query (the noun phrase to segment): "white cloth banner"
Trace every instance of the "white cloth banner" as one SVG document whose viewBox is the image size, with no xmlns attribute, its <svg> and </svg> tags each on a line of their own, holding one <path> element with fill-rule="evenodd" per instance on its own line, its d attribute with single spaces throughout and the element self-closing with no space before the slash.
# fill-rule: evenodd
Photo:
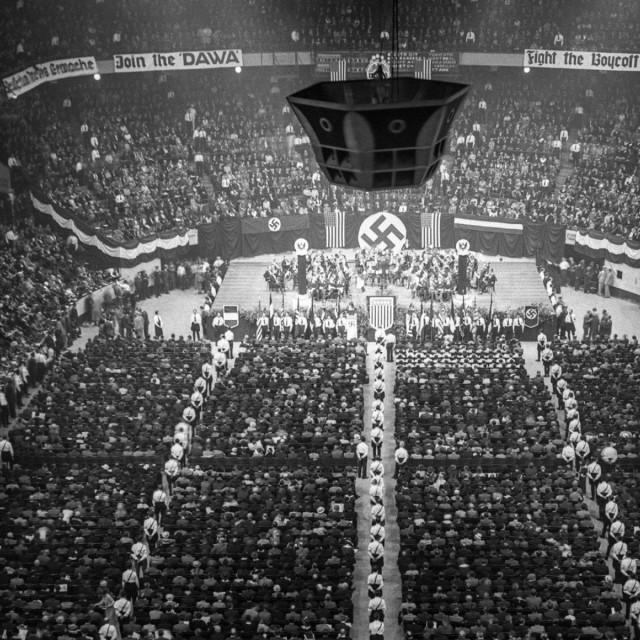
<svg viewBox="0 0 640 640">
<path fill-rule="evenodd" d="M 590 234 L 584 234 L 579 231 L 576 235 L 576 244 L 585 246 L 592 250 L 597 251 L 604 250 L 614 256 L 619 256 L 623 255 L 632 261 L 636 261 L 640 260 L 640 248 L 634 248 L 624 241 L 614 242 L 606 237 L 596 237 Z"/>
<path fill-rule="evenodd" d="M 622 71 L 640 71 L 640 53 L 616 53 L 533 49 L 526 49 L 524 53 L 523 66 L 530 67 L 565 69 Z"/>
<path fill-rule="evenodd" d="M 163 238 L 157 237 L 145 242 L 139 242 L 135 247 L 127 248 L 120 246 L 111 246 L 103 242 L 99 236 L 81 231 L 72 218 L 68 218 L 58 213 L 52 204 L 46 204 L 39 201 L 32 193 L 31 196 L 33 206 L 39 211 L 49 216 L 61 227 L 74 233 L 83 244 L 94 247 L 109 257 L 124 260 L 134 260 L 143 254 L 153 254 L 157 249 L 168 250 L 189 245 L 189 231 L 179 234 L 169 238 Z"/>
<path fill-rule="evenodd" d="M 227 49 L 225 50 L 186 51 L 163 53 L 119 54 L 113 56 L 114 68 L 114 73 L 145 72 L 175 70 L 210 69 L 215 68 L 229 68 L 243 65 L 242 51 L 238 49 Z"/>
<path fill-rule="evenodd" d="M 32 66 L 3 79 L 3 83 L 9 97 L 17 97 L 31 90 L 44 83 L 67 78 L 89 75 L 93 75 L 99 71 L 95 58 L 91 56 L 56 60 Z"/>
</svg>

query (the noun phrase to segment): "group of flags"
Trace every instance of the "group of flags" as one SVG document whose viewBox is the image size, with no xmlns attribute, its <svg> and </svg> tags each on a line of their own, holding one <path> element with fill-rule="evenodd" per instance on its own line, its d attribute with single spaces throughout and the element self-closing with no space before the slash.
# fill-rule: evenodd
<svg viewBox="0 0 640 640">
<path fill-rule="evenodd" d="M 324 322 L 330 316 L 335 326 L 340 315 L 339 304 L 338 300 L 333 307 L 328 307 L 325 302 L 316 312 L 314 300 L 312 298 L 310 308 L 308 314 L 300 309 L 300 301 L 298 296 L 293 317 L 293 325 L 292 332 L 295 337 L 302 337 L 301 332 L 301 327 L 305 324 L 304 333 L 304 337 L 309 338 L 314 331 L 315 326 L 314 322 L 317 315 L 323 323 L 319 328 L 321 333 L 324 334 Z M 271 293 L 270 292 L 267 319 L 268 317 L 268 324 L 261 321 L 261 315 L 258 319 L 256 330 L 256 340 L 260 341 L 264 339 L 266 333 L 272 335 L 276 310 Z M 301 323 L 300 319 L 305 317 L 306 323 Z M 284 304 L 280 313 L 285 312 Z"/>
</svg>

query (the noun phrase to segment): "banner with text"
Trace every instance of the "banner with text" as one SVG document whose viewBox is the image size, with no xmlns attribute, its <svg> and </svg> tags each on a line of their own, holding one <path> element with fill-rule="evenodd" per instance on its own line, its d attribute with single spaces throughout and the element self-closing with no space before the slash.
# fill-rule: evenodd
<svg viewBox="0 0 640 640">
<path fill-rule="evenodd" d="M 231 68 L 243 65 L 243 58 L 241 49 L 226 49 L 222 50 L 184 51 L 161 53 L 123 54 L 113 55 L 114 73 L 147 72 L 169 70 L 187 70 L 200 69 Z"/>
<path fill-rule="evenodd" d="M 3 83 L 9 97 L 15 98 L 31 90 L 44 83 L 68 78 L 95 74 L 98 70 L 95 58 L 91 56 L 56 60 L 32 66 L 3 79 Z"/>
<path fill-rule="evenodd" d="M 640 71 L 640 53 L 612 53 L 577 51 L 546 50 L 538 49 L 526 49 L 524 53 L 523 66 L 528 67 L 588 70 L 633 71 Z"/>
</svg>

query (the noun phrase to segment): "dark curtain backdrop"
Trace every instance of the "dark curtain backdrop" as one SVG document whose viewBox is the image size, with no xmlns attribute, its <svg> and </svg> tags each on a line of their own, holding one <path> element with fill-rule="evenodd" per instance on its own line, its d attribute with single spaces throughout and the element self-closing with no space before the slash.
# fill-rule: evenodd
<svg viewBox="0 0 640 640">
<path fill-rule="evenodd" d="M 455 242 L 465 237 L 470 243 L 471 251 L 476 251 L 488 255 L 502 255 L 508 257 L 523 257 L 523 235 L 520 233 L 508 233 L 502 230 L 493 231 L 484 229 L 480 230 L 476 229 L 462 228 L 455 228 Z"/>
<path fill-rule="evenodd" d="M 300 238 L 304 238 L 309 240 L 309 228 L 286 231 L 270 232 L 259 234 L 246 234 L 242 235 L 242 257 L 251 257 L 264 254 L 283 253 L 293 253 L 295 250 L 295 241 Z"/>
<path fill-rule="evenodd" d="M 566 238 L 566 227 L 559 225 L 553 225 L 541 222 L 524 221 L 524 231 L 523 235 L 524 249 L 524 256 L 529 257 L 533 257 L 537 255 L 538 249 L 541 256 L 550 262 L 559 263 L 564 255 L 564 251 Z"/>
<path fill-rule="evenodd" d="M 203 257 L 208 257 L 219 256 L 226 260 L 230 260 L 242 256 L 242 245 L 241 220 L 236 218 L 226 218 L 210 224 L 202 225 L 198 226 L 198 233 L 199 255 Z"/>
</svg>

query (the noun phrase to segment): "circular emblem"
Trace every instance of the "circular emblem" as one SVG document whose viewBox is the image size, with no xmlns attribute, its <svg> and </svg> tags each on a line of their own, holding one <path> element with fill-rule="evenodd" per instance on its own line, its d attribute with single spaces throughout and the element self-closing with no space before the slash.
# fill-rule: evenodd
<svg viewBox="0 0 640 640">
<path fill-rule="evenodd" d="M 280 231 L 281 227 L 281 222 L 279 218 L 270 218 L 267 224 L 268 227 L 271 232 L 275 232 Z"/>
<path fill-rule="evenodd" d="M 462 238 L 457 241 L 456 246 L 456 251 L 459 256 L 465 256 L 469 254 L 470 248 L 470 242 L 466 239 Z"/>
<path fill-rule="evenodd" d="M 395 215 L 387 212 L 380 212 L 367 217 L 362 223 L 359 230 L 358 239 L 360 248 L 365 249 L 377 249 L 390 250 L 395 252 L 399 251 L 405 246 L 407 235 L 405 226 L 401 219 Z"/>
<path fill-rule="evenodd" d="M 534 320 L 537 318 L 538 314 L 537 310 L 534 308 L 528 308 L 525 313 L 525 317 L 530 320 Z"/>
<path fill-rule="evenodd" d="M 366 69 L 366 75 L 367 79 L 379 79 L 380 73 L 381 71 L 383 79 L 390 78 L 391 74 L 391 70 L 387 60 L 382 56 L 376 53 L 371 59 Z"/>
<path fill-rule="evenodd" d="M 297 255 L 302 256 L 307 254 L 309 247 L 309 242 L 304 238 L 300 238 L 295 241 L 294 245 L 295 249 Z"/>
</svg>

